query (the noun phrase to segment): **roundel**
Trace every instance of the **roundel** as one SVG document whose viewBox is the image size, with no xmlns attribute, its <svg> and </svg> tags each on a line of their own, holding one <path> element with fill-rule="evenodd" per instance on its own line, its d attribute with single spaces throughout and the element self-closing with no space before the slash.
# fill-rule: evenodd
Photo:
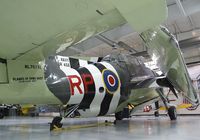
<svg viewBox="0 0 200 140">
<path fill-rule="evenodd" d="M 119 80 L 116 74 L 110 70 L 106 69 L 104 70 L 103 71 L 103 80 L 105 84 L 106 88 L 109 93 L 113 93 L 113 92 L 117 91 L 117 90 L 119 86 Z"/>
</svg>

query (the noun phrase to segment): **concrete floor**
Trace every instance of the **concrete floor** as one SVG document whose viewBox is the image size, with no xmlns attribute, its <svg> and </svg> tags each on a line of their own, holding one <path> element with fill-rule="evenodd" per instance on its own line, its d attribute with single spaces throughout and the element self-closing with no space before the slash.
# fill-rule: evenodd
<svg viewBox="0 0 200 140">
<path fill-rule="evenodd" d="M 200 116 L 185 116 L 179 117 L 177 121 L 171 122 L 168 117 L 161 116 L 160 118 L 151 117 L 133 117 L 130 119 L 119 122 L 116 125 L 110 124 L 106 126 L 102 123 L 106 120 L 112 121 L 115 119 L 112 117 L 86 118 L 73 118 L 75 119 L 68 118 L 63 121 L 64 125 L 64 130 L 60 131 L 49 132 L 49 127 L 48 123 L 53 119 L 51 118 L 44 117 L 34 118 L 19 117 L 15 118 L 6 118 L 0 121 L 0 140 L 62 140 L 74 140 L 79 139 L 84 140 L 124 140 L 128 139 L 143 140 L 189 140 L 200 140 Z M 99 126 L 96 126 L 98 122 Z"/>
</svg>

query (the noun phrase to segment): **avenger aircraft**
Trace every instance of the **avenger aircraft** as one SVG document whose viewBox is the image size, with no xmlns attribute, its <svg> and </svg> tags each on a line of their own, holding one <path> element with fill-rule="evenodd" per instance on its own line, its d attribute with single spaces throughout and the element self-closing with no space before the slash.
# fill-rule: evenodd
<svg viewBox="0 0 200 140">
<path fill-rule="evenodd" d="M 96 116 L 102 116 L 115 113 L 116 120 L 123 119 L 127 106 L 131 105 L 133 107 L 132 111 L 137 110 L 137 107 L 151 101 L 156 101 L 161 97 L 168 111 L 168 114 L 171 120 L 176 120 L 176 108 L 169 103 L 167 98 L 162 91 L 163 86 L 171 89 L 175 95 L 181 94 L 191 102 L 194 106 L 198 106 L 199 102 L 199 98 L 192 85 L 178 44 L 176 39 L 166 28 L 159 26 L 167 17 L 167 9 L 165 0 L 96 0 L 64 0 L 56 1 L 52 0 L 34 1 L 28 1 L 24 0 L 14 1 L 2 0 L 0 6 L 0 63 L 0 104 L 38 104 L 61 105 L 65 111 L 64 116 L 68 116 L 75 111 L 79 112 L 81 116 L 85 117 Z M 148 50 L 149 55 L 156 58 L 157 65 L 163 73 L 162 77 L 158 76 L 143 64 L 138 58 L 131 54 L 112 54 L 104 58 L 99 62 L 92 62 L 65 56 L 55 55 L 69 47 L 82 42 L 90 37 L 120 26 L 127 23 L 132 26 L 139 34 Z M 59 116 L 54 118 L 50 126 L 50 130 L 62 127 L 61 121 L 63 116 Z"/>
</svg>

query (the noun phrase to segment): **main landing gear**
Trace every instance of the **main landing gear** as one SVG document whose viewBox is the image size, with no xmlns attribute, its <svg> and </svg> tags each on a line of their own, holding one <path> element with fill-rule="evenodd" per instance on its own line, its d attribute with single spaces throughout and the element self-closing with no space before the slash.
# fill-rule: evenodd
<svg viewBox="0 0 200 140">
<path fill-rule="evenodd" d="M 2 113 L 0 110 L 0 119 L 3 119 L 4 118 L 4 114 L 2 110 Z"/>
<path fill-rule="evenodd" d="M 130 111 L 128 107 L 125 108 L 121 111 L 115 113 L 115 119 L 114 124 L 116 124 L 116 122 L 121 120 L 125 118 L 130 118 Z"/>
<path fill-rule="evenodd" d="M 161 98 L 164 104 L 166 109 L 167 109 L 168 115 L 171 121 L 172 120 L 176 120 L 177 118 L 177 114 L 176 107 L 170 104 L 168 97 L 169 96 L 165 96 L 162 89 L 158 89 L 157 91 L 159 94 L 159 95 Z M 155 111 L 154 115 L 156 116 L 157 115 L 160 113 L 157 114 L 156 112 L 159 112 L 157 111 L 159 110 Z M 156 109 L 158 106 L 159 105 L 156 105 Z"/>
<path fill-rule="evenodd" d="M 71 115 L 78 109 L 79 105 L 71 105 L 73 106 L 68 107 L 70 106 L 62 107 L 60 112 L 60 116 L 58 116 L 54 117 L 51 123 L 50 124 L 50 131 L 55 130 L 63 129 L 62 128 L 63 124 L 61 122 L 64 116 L 65 117 L 69 117 Z"/>
<path fill-rule="evenodd" d="M 61 129 L 63 125 L 61 122 L 62 121 L 62 117 L 58 116 L 56 118 L 55 116 L 50 124 L 50 131 L 57 129 Z"/>
<path fill-rule="evenodd" d="M 171 120 L 176 120 L 177 119 L 177 115 L 176 108 L 175 106 L 170 106 L 168 109 L 168 114 Z"/>
<path fill-rule="evenodd" d="M 155 107 L 156 109 L 154 113 L 155 118 L 156 117 L 159 117 L 160 113 L 159 115 L 159 101 L 156 101 L 155 103 Z"/>
</svg>

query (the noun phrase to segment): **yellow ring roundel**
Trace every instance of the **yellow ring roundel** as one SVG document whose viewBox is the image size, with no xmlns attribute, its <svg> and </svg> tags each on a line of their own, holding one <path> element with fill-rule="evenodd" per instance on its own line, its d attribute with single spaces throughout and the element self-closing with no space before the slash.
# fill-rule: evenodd
<svg viewBox="0 0 200 140">
<path fill-rule="evenodd" d="M 110 70 L 107 69 L 103 70 L 102 74 L 104 83 L 106 88 L 108 92 L 112 94 L 118 90 L 120 83 L 118 76 L 113 72 Z"/>
</svg>

